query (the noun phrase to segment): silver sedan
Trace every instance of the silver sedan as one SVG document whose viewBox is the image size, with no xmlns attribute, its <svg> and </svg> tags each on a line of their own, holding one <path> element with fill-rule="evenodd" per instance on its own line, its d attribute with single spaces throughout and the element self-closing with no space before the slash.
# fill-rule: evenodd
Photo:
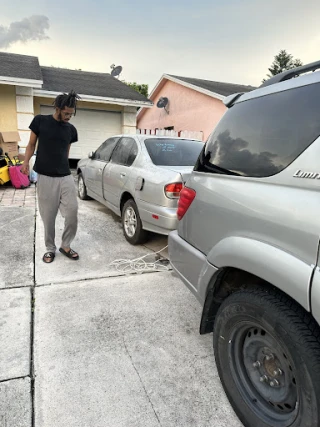
<svg viewBox="0 0 320 427">
<path fill-rule="evenodd" d="M 81 199 L 93 198 L 106 206 L 122 218 L 123 231 L 126 239 L 132 244 L 138 244 L 147 240 L 148 231 L 166 235 L 176 228 L 177 222 L 176 212 L 179 194 L 192 170 L 203 147 L 203 143 L 199 141 L 179 138 L 163 137 L 152 135 L 119 135 L 108 139 L 94 152 L 89 153 L 88 158 L 80 160 L 77 166 L 78 182 L 78 194 Z"/>
</svg>

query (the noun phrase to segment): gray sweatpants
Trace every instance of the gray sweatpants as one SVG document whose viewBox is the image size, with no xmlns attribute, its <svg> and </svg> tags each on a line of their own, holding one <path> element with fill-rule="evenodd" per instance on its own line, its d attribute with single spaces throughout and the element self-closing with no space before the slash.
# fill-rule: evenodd
<svg viewBox="0 0 320 427">
<path fill-rule="evenodd" d="M 58 211 L 58 209 L 65 220 L 64 232 L 63 230 L 61 247 L 70 248 L 70 245 L 76 235 L 77 227 L 77 219 L 78 205 L 75 185 L 72 175 L 70 175 L 63 177 L 51 177 L 38 174 L 37 187 L 38 201 L 40 214 L 44 224 L 45 236 L 45 244 L 47 252 L 55 252 L 56 248 L 55 241 L 55 223 Z"/>
</svg>

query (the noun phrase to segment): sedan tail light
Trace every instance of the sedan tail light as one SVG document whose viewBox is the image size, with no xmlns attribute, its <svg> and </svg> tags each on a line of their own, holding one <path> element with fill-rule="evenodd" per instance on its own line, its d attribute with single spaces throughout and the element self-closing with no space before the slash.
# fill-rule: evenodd
<svg viewBox="0 0 320 427">
<path fill-rule="evenodd" d="M 165 194 L 169 199 L 179 198 L 180 193 L 183 187 L 183 183 L 179 182 L 180 183 L 171 183 L 166 185 L 164 189 L 165 190 Z"/>
<path fill-rule="evenodd" d="M 179 221 L 181 220 L 187 211 L 190 206 L 196 195 L 196 191 L 187 187 L 184 187 L 180 193 L 180 196 L 178 204 L 177 215 Z"/>
</svg>

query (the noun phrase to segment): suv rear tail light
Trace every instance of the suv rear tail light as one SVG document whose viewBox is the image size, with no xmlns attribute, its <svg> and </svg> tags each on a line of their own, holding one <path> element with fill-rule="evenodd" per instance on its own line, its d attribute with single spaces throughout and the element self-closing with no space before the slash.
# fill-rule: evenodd
<svg viewBox="0 0 320 427">
<path fill-rule="evenodd" d="M 184 187 L 180 193 L 180 196 L 178 204 L 177 214 L 178 220 L 181 220 L 187 211 L 190 206 L 196 195 L 196 191 L 187 187 Z"/>
<path fill-rule="evenodd" d="M 172 199 L 175 198 L 179 198 L 180 193 L 183 187 L 183 185 L 180 181 L 180 183 L 171 183 L 166 185 L 165 188 L 165 194 L 168 198 Z"/>
</svg>

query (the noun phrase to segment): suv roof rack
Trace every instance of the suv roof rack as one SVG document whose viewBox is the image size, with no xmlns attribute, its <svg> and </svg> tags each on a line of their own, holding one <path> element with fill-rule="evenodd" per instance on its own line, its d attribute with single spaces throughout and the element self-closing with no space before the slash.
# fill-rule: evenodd
<svg viewBox="0 0 320 427">
<path fill-rule="evenodd" d="M 320 61 L 318 61 L 308 64 L 292 69 L 283 72 L 272 77 L 263 83 L 260 87 L 261 88 L 267 86 L 287 80 L 298 76 L 302 74 L 320 69 Z"/>
</svg>

